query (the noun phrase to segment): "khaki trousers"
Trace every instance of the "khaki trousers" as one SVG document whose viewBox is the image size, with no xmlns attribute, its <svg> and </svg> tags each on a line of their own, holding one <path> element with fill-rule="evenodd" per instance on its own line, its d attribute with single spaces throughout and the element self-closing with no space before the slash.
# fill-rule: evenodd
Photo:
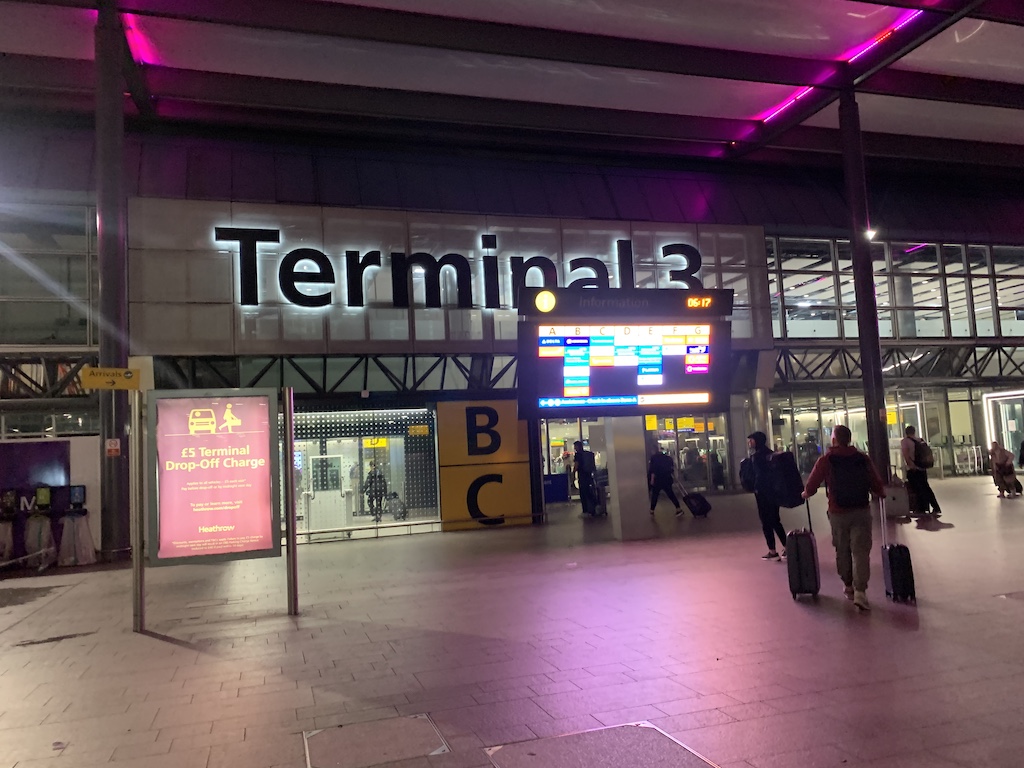
<svg viewBox="0 0 1024 768">
<path fill-rule="evenodd" d="M 869 562 L 872 543 L 872 516 L 870 506 L 828 514 L 832 532 L 832 542 L 836 552 L 836 564 L 838 574 L 846 586 L 851 586 L 858 591 L 866 591 L 870 574 L 870 566 Z"/>
</svg>

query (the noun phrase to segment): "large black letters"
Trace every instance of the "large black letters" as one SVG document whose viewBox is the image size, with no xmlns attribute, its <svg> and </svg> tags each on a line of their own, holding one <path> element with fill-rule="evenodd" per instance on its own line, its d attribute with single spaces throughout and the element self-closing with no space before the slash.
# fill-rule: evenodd
<svg viewBox="0 0 1024 768">
<path fill-rule="evenodd" d="M 669 274 L 670 280 L 681 282 L 691 289 L 703 289 L 703 284 L 696 274 L 701 268 L 702 262 L 700 252 L 693 246 L 686 244 L 670 244 L 662 247 L 663 258 L 675 255 L 680 255 L 684 257 L 686 264 L 685 268 L 680 270 L 670 270 Z"/>
<path fill-rule="evenodd" d="M 393 251 L 391 255 L 392 263 L 392 275 L 393 303 L 395 307 L 405 308 L 410 306 L 410 298 L 408 288 L 408 274 L 411 267 L 418 266 L 423 270 L 425 289 L 425 306 L 431 308 L 441 308 L 440 276 L 442 267 L 451 266 L 456 272 L 457 298 L 457 307 L 464 309 L 473 308 L 472 287 L 472 274 L 468 260 L 460 254 L 448 253 L 439 260 L 427 253 L 418 252 L 407 256 L 403 253 Z"/>
<path fill-rule="evenodd" d="M 279 269 L 279 283 L 282 293 L 287 300 L 297 305 L 307 307 L 323 307 L 331 303 L 331 291 L 310 295 L 297 290 L 296 283 L 334 284 L 335 280 L 334 268 L 325 254 L 318 250 L 310 248 L 301 248 L 290 251 L 282 260 Z M 313 272 L 295 271 L 298 263 L 305 260 L 313 262 L 319 271 Z"/>
<path fill-rule="evenodd" d="M 502 516 L 492 518 L 484 514 L 479 505 L 479 494 L 482 487 L 489 483 L 495 482 L 499 484 L 503 482 L 503 476 L 499 474 L 487 474 L 476 478 L 468 487 L 466 500 L 469 513 L 473 519 L 484 525 L 499 525 L 504 523 L 504 517 Z"/>
<path fill-rule="evenodd" d="M 224 227 L 215 227 L 215 239 L 219 241 L 231 241 L 238 242 L 240 246 L 239 277 L 240 285 L 240 304 L 246 306 L 254 306 L 259 304 L 258 294 L 257 246 L 258 242 L 280 243 L 280 230 Z"/>
<path fill-rule="evenodd" d="M 499 418 L 497 411 L 491 407 L 483 406 L 468 406 L 466 410 L 467 453 L 471 456 L 492 454 L 498 451 L 501 445 L 501 434 L 493 428 L 498 424 Z M 480 435 L 486 435 L 489 441 L 484 445 L 480 445 Z M 480 416 L 484 417 L 485 423 L 479 425 L 478 420 Z"/>
</svg>

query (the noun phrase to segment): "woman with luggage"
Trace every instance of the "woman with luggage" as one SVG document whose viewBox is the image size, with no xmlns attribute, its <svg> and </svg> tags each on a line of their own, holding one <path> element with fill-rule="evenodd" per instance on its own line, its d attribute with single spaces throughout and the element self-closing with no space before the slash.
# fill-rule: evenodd
<svg viewBox="0 0 1024 768">
<path fill-rule="evenodd" d="M 1011 498 L 1019 495 L 1016 489 L 1017 483 L 1014 468 L 1014 456 L 997 442 L 993 441 L 989 453 L 991 470 L 998 492 L 999 498 L 1005 498 L 1008 494 Z"/>
</svg>

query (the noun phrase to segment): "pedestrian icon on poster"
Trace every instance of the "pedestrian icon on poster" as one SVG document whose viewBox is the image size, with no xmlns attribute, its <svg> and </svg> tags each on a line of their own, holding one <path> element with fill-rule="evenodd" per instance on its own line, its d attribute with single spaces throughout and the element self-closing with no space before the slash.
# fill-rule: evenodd
<svg viewBox="0 0 1024 768">
<path fill-rule="evenodd" d="M 234 427 L 241 425 L 241 419 L 234 415 L 232 411 L 232 406 L 229 402 L 225 407 L 225 410 L 223 416 L 223 420 L 218 429 L 221 430 L 225 430 L 229 433 L 233 432 Z"/>
</svg>

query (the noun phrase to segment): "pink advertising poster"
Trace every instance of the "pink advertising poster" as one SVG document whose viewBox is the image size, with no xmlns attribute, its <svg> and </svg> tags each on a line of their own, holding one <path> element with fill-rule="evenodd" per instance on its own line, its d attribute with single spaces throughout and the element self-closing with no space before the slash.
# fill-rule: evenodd
<svg viewBox="0 0 1024 768">
<path fill-rule="evenodd" d="M 156 402 L 156 454 L 158 489 L 158 559 L 252 552 L 274 548 L 273 531 L 274 512 L 271 449 L 272 438 L 270 398 L 266 396 L 228 396 L 220 397 L 164 398 Z"/>
</svg>

